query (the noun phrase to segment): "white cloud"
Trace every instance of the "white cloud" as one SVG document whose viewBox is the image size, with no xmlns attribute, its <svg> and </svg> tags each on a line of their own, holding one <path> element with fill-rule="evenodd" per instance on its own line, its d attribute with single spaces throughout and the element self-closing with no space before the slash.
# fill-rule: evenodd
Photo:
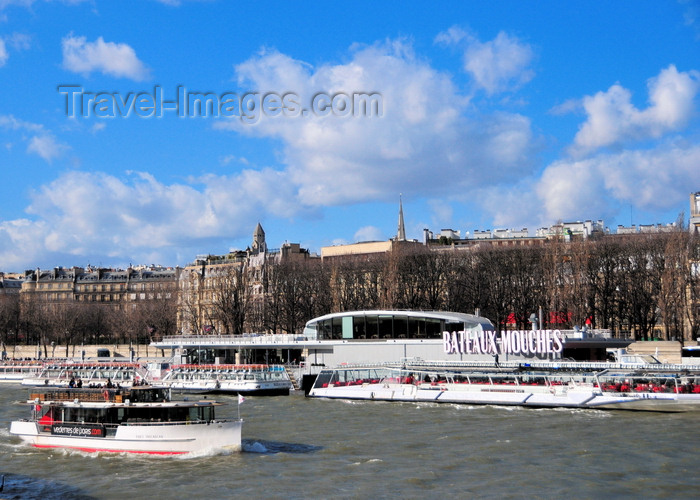
<svg viewBox="0 0 700 500">
<path fill-rule="evenodd" d="M 444 200 L 431 200 L 427 203 L 430 209 L 432 226 L 436 227 L 452 223 L 454 213 L 452 206 Z"/>
<path fill-rule="evenodd" d="M 91 133 L 95 134 L 105 129 L 106 127 L 106 123 L 102 122 L 95 122 L 91 128 L 90 129 Z"/>
<path fill-rule="evenodd" d="M 63 174 L 50 183 L 39 187 L 31 194 L 32 202 L 27 211 L 35 220 L 21 219 L 0 222 L 0 243 L 0 261 L 5 269 L 32 267 L 41 261 L 58 262 L 81 262 L 83 258 L 100 256 L 107 262 L 181 262 L 199 252 L 211 250 L 210 241 L 247 236 L 264 212 L 280 217 L 291 217 L 307 210 L 289 190 L 279 172 L 264 170 L 260 171 L 245 171 L 233 176 L 209 176 L 191 179 L 188 184 L 164 184 L 148 173 L 131 172 L 123 179 L 99 172 L 93 173 L 74 171 Z"/>
<path fill-rule="evenodd" d="M 20 130 L 34 132 L 40 132 L 44 130 L 43 125 L 25 121 L 20 119 L 15 118 L 13 115 L 0 115 L 0 127 L 11 130 Z"/>
<path fill-rule="evenodd" d="M 88 42 L 85 36 L 75 36 L 71 34 L 62 39 L 63 67 L 70 71 L 87 75 L 94 71 L 120 78 L 127 78 L 137 81 L 147 80 L 150 76 L 150 71 L 143 62 L 139 60 L 133 48 L 124 43 L 105 42 L 101 36 L 94 42 Z"/>
<path fill-rule="evenodd" d="M 587 120 L 580 128 L 575 137 L 572 152 L 579 155 L 589 153 L 599 148 L 628 142 L 660 137 L 667 132 L 677 130 L 688 122 L 694 111 L 693 102 L 700 88 L 698 71 L 678 72 L 675 66 L 671 65 L 667 68 L 662 70 L 658 76 L 648 81 L 649 105 L 646 109 L 639 110 L 631 103 L 631 92 L 617 83 L 604 92 L 599 92 L 592 96 L 587 96 L 582 99 L 582 105 L 587 115 Z"/>
<path fill-rule="evenodd" d="M 458 26 L 453 26 L 445 31 L 438 34 L 435 39 L 435 43 L 446 46 L 451 46 L 456 45 L 463 41 L 463 40 L 471 38 L 471 37 L 465 30 Z"/>
<path fill-rule="evenodd" d="M 24 34 L 15 32 L 10 35 L 5 37 L 6 43 L 10 45 L 14 49 L 19 51 L 24 50 L 28 50 L 31 46 L 32 36 Z"/>
<path fill-rule="evenodd" d="M 457 26 L 453 26 L 435 38 L 436 43 L 447 46 L 458 46 L 464 49 L 463 69 L 471 76 L 477 89 L 481 89 L 490 95 L 506 91 L 516 90 L 534 77 L 534 72 L 530 67 L 534 57 L 534 51 L 530 45 L 502 31 L 492 41 L 482 42 L 475 36 Z"/>
<path fill-rule="evenodd" d="M 548 225 L 557 220 L 583 220 L 593 217 L 608 220 L 617 216 L 619 211 L 630 206 L 645 211 L 665 211 L 686 205 L 688 193 L 697 183 L 697 167 L 700 163 L 700 146 L 680 143 L 662 145 L 650 150 L 632 150 L 611 154 L 602 154 L 584 159 L 567 159 L 555 161 L 546 168 L 539 179 L 527 179 L 510 188 L 487 190 L 481 194 L 483 206 L 493 214 L 495 225 L 517 227 L 535 222 L 541 225 Z"/>
<path fill-rule="evenodd" d="M 53 159 L 61 156 L 64 151 L 68 149 L 67 146 L 58 142 L 52 134 L 45 134 L 43 135 L 33 136 L 30 140 L 27 148 L 27 152 L 33 153 L 38 155 L 46 161 L 51 163 Z"/>
<path fill-rule="evenodd" d="M 383 234 L 380 229 L 374 226 L 364 226 L 357 230 L 354 235 L 354 241 L 357 242 L 382 241 L 387 239 Z"/>
<path fill-rule="evenodd" d="M 5 43 L 1 38 L 0 41 L 0 67 L 4 66 L 6 63 L 9 57 L 9 55 L 6 49 Z"/>
<path fill-rule="evenodd" d="M 39 259 L 46 251 L 42 243 L 44 232 L 46 228 L 45 221 L 35 222 L 28 219 L 17 219 L 9 221 L 0 221 L 0 261 L 3 265 L 1 270 L 15 272 L 35 266 Z"/>
<path fill-rule="evenodd" d="M 533 78 L 534 72 L 529 68 L 534 56 L 532 48 L 527 44 L 523 43 L 515 37 L 510 36 L 504 32 L 500 32 L 494 40 L 482 43 L 478 41 L 473 41 L 466 50 L 464 57 L 464 69 L 471 74 L 478 86 L 482 88 L 489 94 L 510 90 L 515 90 Z"/>
<path fill-rule="evenodd" d="M 426 195 L 458 193 L 471 186 L 498 182 L 530 170 L 533 140 L 529 119 L 520 115 L 502 113 L 480 116 L 475 120 L 466 119 L 467 99 L 460 95 L 449 76 L 439 72 L 413 54 L 412 47 L 404 41 L 396 40 L 370 46 L 356 47 L 347 63 L 314 67 L 275 51 L 266 51 L 235 67 L 239 84 L 255 91 L 295 92 L 305 106 L 317 92 L 335 93 L 379 92 L 383 100 L 381 117 L 263 117 L 253 126 L 236 119 L 218 122 L 216 127 L 254 136 L 278 138 L 282 140 L 287 180 L 297 187 L 298 198 L 313 206 L 334 205 L 385 198 L 399 192 Z"/>
</svg>

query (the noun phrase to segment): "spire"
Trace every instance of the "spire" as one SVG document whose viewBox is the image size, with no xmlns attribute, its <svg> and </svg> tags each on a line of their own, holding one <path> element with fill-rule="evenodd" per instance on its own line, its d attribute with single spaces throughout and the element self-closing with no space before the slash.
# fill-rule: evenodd
<svg viewBox="0 0 700 500">
<path fill-rule="evenodd" d="M 252 247 L 253 253 L 266 252 L 267 250 L 265 240 L 265 233 L 259 221 L 253 235 L 253 240 Z"/>
<path fill-rule="evenodd" d="M 403 213 L 402 206 L 402 195 L 400 195 L 399 217 L 398 222 L 398 227 L 396 239 L 398 241 L 405 241 L 406 239 Z"/>
</svg>

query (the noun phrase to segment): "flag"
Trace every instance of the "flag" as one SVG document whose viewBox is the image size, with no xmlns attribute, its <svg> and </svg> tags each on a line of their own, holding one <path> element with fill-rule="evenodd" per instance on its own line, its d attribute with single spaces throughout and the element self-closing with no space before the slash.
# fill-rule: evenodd
<svg viewBox="0 0 700 500">
<path fill-rule="evenodd" d="M 239 405 L 243 403 L 245 401 L 245 397 L 243 397 L 240 393 L 238 396 L 238 403 Z"/>
</svg>

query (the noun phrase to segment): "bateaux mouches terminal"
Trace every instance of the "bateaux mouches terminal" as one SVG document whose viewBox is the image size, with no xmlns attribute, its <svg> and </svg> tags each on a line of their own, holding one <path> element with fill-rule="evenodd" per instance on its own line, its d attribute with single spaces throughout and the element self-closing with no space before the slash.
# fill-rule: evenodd
<svg viewBox="0 0 700 500">
<path fill-rule="evenodd" d="M 487 330 L 476 331 L 443 332 L 444 353 L 449 354 L 482 354 L 499 355 L 503 354 L 524 355 L 535 355 L 560 354 L 563 350 L 562 333 L 558 330 L 535 330 L 501 331 L 499 336 L 497 331 Z"/>
</svg>

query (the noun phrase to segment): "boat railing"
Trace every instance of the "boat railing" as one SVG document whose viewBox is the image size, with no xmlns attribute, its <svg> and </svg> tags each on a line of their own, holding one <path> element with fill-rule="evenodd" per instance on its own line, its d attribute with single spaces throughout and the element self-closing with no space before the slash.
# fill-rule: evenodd
<svg viewBox="0 0 700 500">
<path fill-rule="evenodd" d="M 691 393 L 696 394 L 700 393 L 700 384 L 696 383 L 698 381 L 697 376 L 692 375 L 688 376 L 680 373 L 668 373 L 664 374 L 651 372 L 641 373 L 616 373 L 604 372 L 596 375 L 596 380 L 602 392 L 634 394 L 643 393 Z"/>
<path fill-rule="evenodd" d="M 192 425 L 196 425 L 216 423 L 229 421 L 224 419 L 207 420 L 203 419 L 190 419 L 192 420 L 169 421 L 147 421 L 129 420 L 125 421 L 120 424 L 105 424 L 108 425 L 115 425 L 115 427 L 119 425 L 130 426 L 171 426 Z"/>
<path fill-rule="evenodd" d="M 595 362 L 548 360 L 501 360 L 497 364 L 493 361 L 456 361 L 442 360 L 432 361 L 407 359 L 403 361 L 382 363 L 382 366 L 433 369 L 485 368 L 498 369 L 534 369 L 572 371 L 630 370 L 641 369 L 652 371 L 665 372 L 687 372 L 700 374 L 700 365 L 696 366 L 685 364 L 673 364 L 665 363 L 655 364 L 606 362 L 606 361 Z"/>
</svg>

